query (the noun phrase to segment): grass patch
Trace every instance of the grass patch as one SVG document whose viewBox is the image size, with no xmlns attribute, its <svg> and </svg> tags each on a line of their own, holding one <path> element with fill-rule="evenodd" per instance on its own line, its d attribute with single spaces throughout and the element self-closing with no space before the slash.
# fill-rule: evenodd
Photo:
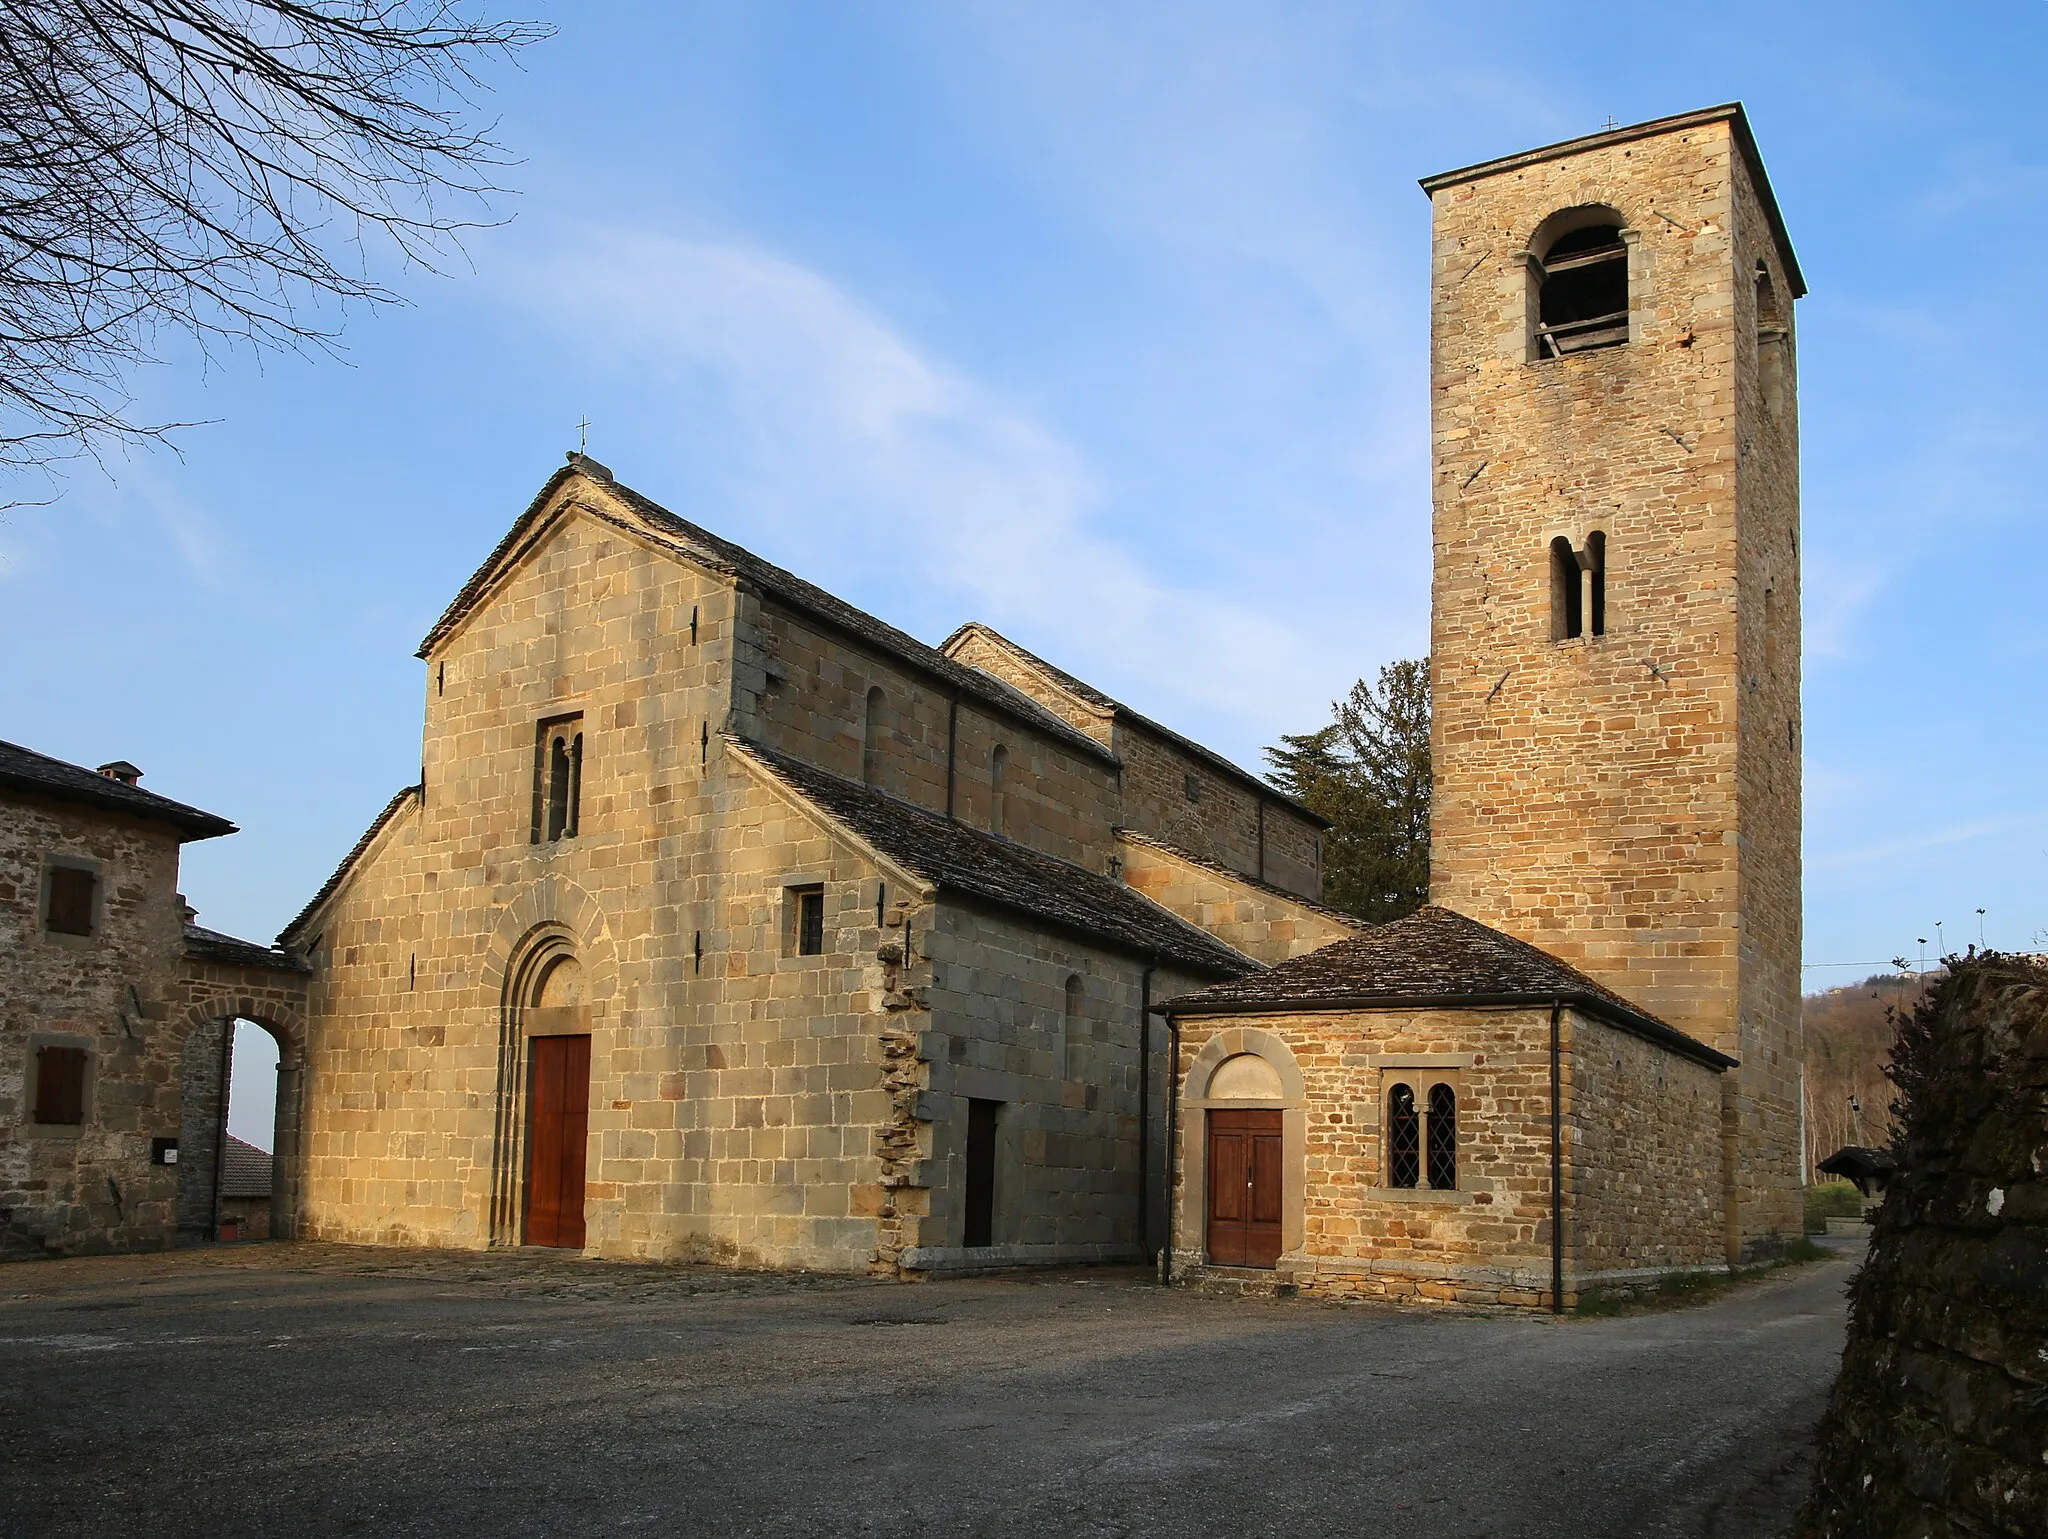
<svg viewBox="0 0 2048 1539">
<path fill-rule="evenodd" d="M 1732 1289 L 1783 1268 L 1833 1258 L 1836 1254 L 1801 1235 L 1787 1242 L 1778 1256 L 1770 1261 L 1734 1272 L 1714 1271 L 1677 1274 L 1632 1288 L 1583 1292 L 1571 1313 L 1578 1318 L 1607 1318 L 1673 1308 L 1689 1307 L 1711 1301 Z"/>
</svg>

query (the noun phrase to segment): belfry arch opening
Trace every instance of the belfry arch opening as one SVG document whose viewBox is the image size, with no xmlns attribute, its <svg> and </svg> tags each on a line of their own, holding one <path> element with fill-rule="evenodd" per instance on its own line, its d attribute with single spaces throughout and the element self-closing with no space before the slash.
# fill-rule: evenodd
<svg viewBox="0 0 2048 1539">
<path fill-rule="evenodd" d="M 1549 359 L 1623 345 L 1629 340 L 1630 289 L 1628 252 L 1622 217 L 1610 208 L 1591 206 L 1559 212 L 1544 223 L 1528 251 L 1532 281 L 1532 360 Z"/>
</svg>

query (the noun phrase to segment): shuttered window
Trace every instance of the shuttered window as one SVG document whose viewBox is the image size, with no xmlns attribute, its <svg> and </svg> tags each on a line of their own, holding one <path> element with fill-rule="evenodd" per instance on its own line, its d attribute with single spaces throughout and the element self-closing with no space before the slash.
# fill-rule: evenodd
<svg viewBox="0 0 2048 1539">
<path fill-rule="evenodd" d="M 53 866 L 49 870 L 46 928 L 51 933 L 84 936 L 92 935 L 97 877 L 90 871 L 71 867 Z"/>
<path fill-rule="evenodd" d="M 84 1096 L 88 1050 L 82 1048 L 46 1045 L 36 1049 L 34 1120 L 40 1125 L 77 1126 L 84 1122 Z"/>
</svg>

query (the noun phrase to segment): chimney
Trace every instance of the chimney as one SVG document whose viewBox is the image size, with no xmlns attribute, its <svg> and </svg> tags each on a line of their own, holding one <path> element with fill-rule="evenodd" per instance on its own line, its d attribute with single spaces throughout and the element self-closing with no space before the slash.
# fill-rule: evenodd
<svg viewBox="0 0 2048 1539">
<path fill-rule="evenodd" d="M 97 772 L 102 775 L 125 785 L 133 786 L 139 782 L 143 772 L 136 766 L 126 760 L 114 760 L 99 766 Z"/>
</svg>

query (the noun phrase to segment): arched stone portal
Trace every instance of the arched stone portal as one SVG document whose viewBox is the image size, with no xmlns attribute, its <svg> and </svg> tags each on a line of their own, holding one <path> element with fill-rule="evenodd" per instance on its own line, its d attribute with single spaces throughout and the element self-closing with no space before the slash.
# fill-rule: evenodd
<svg viewBox="0 0 2048 1539">
<path fill-rule="evenodd" d="M 1232 1027 L 1214 1035 L 1188 1064 L 1183 1083 L 1183 1104 L 1187 1111 L 1180 1135 L 1181 1194 L 1176 1215 L 1176 1247 L 1181 1264 L 1210 1263 L 1211 1151 L 1219 1138 L 1248 1162 L 1241 1171 L 1233 1164 L 1232 1180 L 1250 1183 L 1258 1173 L 1249 1162 L 1255 1157 L 1277 1160 L 1278 1255 L 1300 1250 L 1305 1234 L 1306 1086 L 1291 1049 L 1279 1035 L 1258 1027 Z"/>
<path fill-rule="evenodd" d="M 260 994 L 203 994 L 169 1024 L 179 1039 L 179 1190 L 176 1227 L 182 1240 L 210 1239 L 214 1236 L 221 1138 L 227 1114 L 226 1069 L 234 1021 L 243 1019 L 265 1030 L 277 1044 L 278 1060 L 270 1222 L 271 1238 L 288 1239 L 296 1237 L 302 1181 L 303 1078 L 305 1030 L 303 1016 L 296 1008 Z"/>
</svg>

